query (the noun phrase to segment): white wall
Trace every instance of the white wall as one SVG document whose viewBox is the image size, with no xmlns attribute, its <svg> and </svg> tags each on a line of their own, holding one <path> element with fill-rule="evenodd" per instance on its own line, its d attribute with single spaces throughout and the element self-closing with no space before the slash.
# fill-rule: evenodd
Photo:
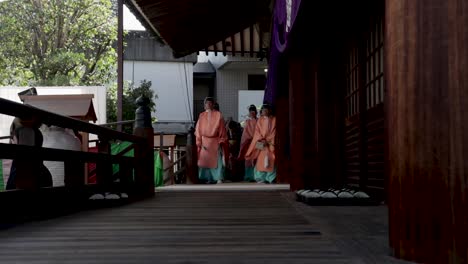
<svg viewBox="0 0 468 264">
<path fill-rule="evenodd" d="M 68 87 L 36 87 L 37 91 L 39 95 L 54 95 L 77 94 L 94 94 L 93 103 L 97 117 L 97 124 L 101 124 L 106 123 L 106 87 L 100 86 L 70 86 Z M 17 94 L 31 87 L 0 87 L 0 98 L 2 98 L 21 103 L 21 102 Z M 3 115 L 0 114 L 0 136 L 9 136 L 9 131 L 11 123 L 14 117 Z"/>
<path fill-rule="evenodd" d="M 265 74 L 264 70 L 268 67 L 266 61 L 261 61 L 257 58 L 244 57 L 240 56 L 223 56 L 221 52 L 216 55 L 212 51 L 207 55 L 202 51 L 198 56 L 198 62 L 205 62 L 210 61 L 216 70 L 216 80 L 215 95 L 216 99 L 220 105 L 220 109 L 226 119 L 230 117 L 236 121 L 243 121 L 239 119 L 239 91 L 248 90 L 248 75 L 252 74 L 254 75 Z"/>
<path fill-rule="evenodd" d="M 222 112 L 224 117 L 227 118 L 232 117 L 234 121 L 239 121 L 238 119 L 239 91 L 248 90 L 248 74 L 261 74 L 264 72 L 261 70 L 255 69 L 253 70 L 218 70 L 216 78 L 216 98 L 219 103 L 221 112 Z"/>
<path fill-rule="evenodd" d="M 253 104 L 257 107 L 257 111 L 258 109 L 259 111 L 263 103 L 264 95 L 265 91 L 239 91 L 238 100 L 238 122 L 242 123 L 242 122 L 246 120 L 249 115 L 249 111 L 248 110 L 249 106 Z"/>
<path fill-rule="evenodd" d="M 158 96 L 156 100 L 156 113 L 151 113 L 160 121 L 192 121 L 193 105 L 193 64 L 189 62 L 185 63 L 181 62 L 163 62 L 141 61 L 124 61 L 124 80 L 131 81 L 138 87 L 140 81 L 145 79 L 152 82 L 152 88 Z"/>
<path fill-rule="evenodd" d="M 220 109 L 226 119 L 230 117 L 237 122 L 238 112 L 238 92 L 241 90 L 248 90 L 248 74 L 244 72 L 240 71 L 236 71 L 218 70 L 216 78 L 216 99 L 220 105 Z"/>
</svg>

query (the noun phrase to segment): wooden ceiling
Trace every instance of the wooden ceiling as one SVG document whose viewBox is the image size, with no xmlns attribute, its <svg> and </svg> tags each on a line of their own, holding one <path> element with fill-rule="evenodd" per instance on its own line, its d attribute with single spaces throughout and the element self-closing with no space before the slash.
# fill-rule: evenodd
<svg viewBox="0 0 468 264">
<path fill-rule="evenodd" d="M 233 1 L 219 0 L 126 0 L 126 4 L 129 8 L 146 27 L 151 29 L 167 44 L 172 48 L 176 57 L 184 56 L 196 52 L 205 50 L 210 46 L 215 45 L 219 42 L 226 44 L 226 39 L 235 38 L 236 34 L 252 27 L 257 24 L 260 32 L 259 36 L 263 36 L 263 32 L 269 32 L 271 16 L 270 11 L 271 0 L 237 0 Z M 227 48 L 222 49 L 225 53 Z M 236 43 L 235 39 L 232 43 Z"/>
<path fill-rule="evenodd" d="M 265 31 L 261 29 L 260 25 L 258 23 L 245 28 L 245 29 L 218 42 L 205 48 L 204 50 L 208 55 L 208 52 L 214 52 L 216 56 L 218 52 L 224 55 L 261 58 L 265 58 L 269 46 L 270 38 L 270 33 Z"/>
</svg>

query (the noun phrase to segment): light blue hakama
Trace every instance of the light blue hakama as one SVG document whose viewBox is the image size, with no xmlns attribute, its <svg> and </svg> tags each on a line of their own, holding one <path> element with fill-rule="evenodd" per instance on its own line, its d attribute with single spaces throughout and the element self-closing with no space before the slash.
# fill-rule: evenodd
<svg viewBox="0 0 468 264">
<path fill-rule="evenodd" d="M 220 146 L 218 153 L 218 157 L 217 168 L 205 168 L 199 167 L 198 174 L 199 179 L 203 182 L 208 182 L 208 183 L 221 181 L 224 180 L 224 170 L 223 161 L 222 150 Z"/>
</svg>

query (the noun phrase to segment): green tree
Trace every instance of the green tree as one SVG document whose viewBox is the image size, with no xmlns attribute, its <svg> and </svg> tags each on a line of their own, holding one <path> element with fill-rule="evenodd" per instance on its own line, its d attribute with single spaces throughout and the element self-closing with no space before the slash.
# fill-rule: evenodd
<svg viewBox="0 0 468 264">
<path fill-rule="evenodd" d="M 108 84 L 115 79 L 116 52 L 113 46 L 116 40 L 117 20 L 113 10 L 113 2 L 109 0 L 12 0 L 0 2 L 0 85 L 97 85 Z"/>
<path fill-rule="evenodd" d="M 136 99 L 142 95 L 150 99 L 150 106 L 151 112 L 155 112 L 155 101 L 158 97 L 151 88 L 151 81 L 143 80 L 138 87 L 134 87 L 133 83 L 125 82 L 124 85 L 122 105 L 122 118 L 124 121 L 129 120 L 135 120 L 135 112 L 137 108 Z M 117 86 L 115 85 L 107 89 L 107 123 L 117 122 Z M 132 133 L 131 127 L 124 127 L 124 132 Z M 115 128 L 115 126 L 111 128 Z"/>
</svg>

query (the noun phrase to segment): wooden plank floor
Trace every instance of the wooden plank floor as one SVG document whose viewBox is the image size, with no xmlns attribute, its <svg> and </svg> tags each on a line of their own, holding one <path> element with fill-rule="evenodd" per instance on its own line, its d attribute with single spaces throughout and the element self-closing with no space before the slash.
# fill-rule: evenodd
<svg viewBox="0 0 468 264">
<path fill-rule="evenodd" d="M 27 224 L 6 230 L 0 231 L 0 263 L 270 263 L 400 263 L 378 250 L 368 250 L 369 245 L 360 238 L 371 239 L 370 245 L 378 241 L 381 248 L 386 248 L 386 233 L 370 234 L 333 234 L 345 227 L 330 220 L 338 216 L 343 207 L 331 208 L 307 208 L 294 201 L 290 193 L 272 190 L 252 191 L 191 191 L 166 191 L 157 193 L 156 198 L 124 206 L 83 212 L 55 219 Z M 359 224 L 354 226 L 356 232 L 364 232 Z M 385 223 L 375 223 L 381 228 Z M 341 218 L 341 222 L 346 223 L 345 219 Z M 350 209 L 344 212 L 350 214 Z M 321 216 L 323 210 L 325 217 Z M 356 217 L 350 221 L 356 221 Z"/>
</svg>

